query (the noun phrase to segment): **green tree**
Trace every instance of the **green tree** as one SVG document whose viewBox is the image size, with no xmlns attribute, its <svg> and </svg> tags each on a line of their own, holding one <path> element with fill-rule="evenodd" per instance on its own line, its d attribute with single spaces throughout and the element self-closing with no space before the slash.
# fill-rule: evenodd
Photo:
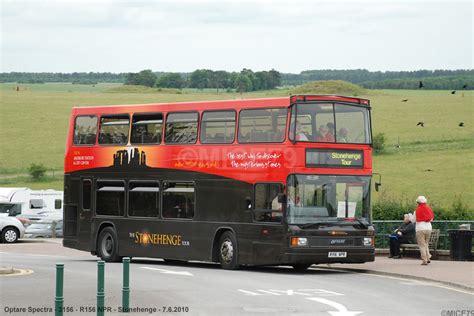
<svg viewBox="0 0 474 316">
<path fill-rule="evenodd" d="M 191 73 L 190 80 L 190 87 L 192 88 L 196 88 L 201 90 L 207 87 L 208 86 L 209 76 L 209 70 L 203 69 L 198 69 Z"/>
<path fill-rule="evenodd" d="M 380 153 L 383 151 L 385 143 L 385 137 L 384 133 L 377 133 L 373 138 L 373 147 L 376 153 Z"/>
<path fill-rule="evenodd" d="M 235 83 L 235 87 L 237 91 L 237 92 L 242 93 L 250 91 L 252 91 L 252 82 L 248 75 L 240 73 L 236 78 Z"/>
<path fill-rule="evenodd" d="M 36 180 L 42 178 L 45 174 L 47 170 L 45 166 L 42 164 L 38 164 L 32 163 L 29 168 L 28 171 L 31 177 Z"/>
<path fill-rule="evenodd" d="M 249 91 L 253 91 L 260 90 L 260 83 L 259 79 L 251 69 L 247 69 L 245 68 L 239 73 L 242 75 L 243 75 L 247 76 L 250 80 L 251 81 L 250 90 L 246 90 Z"/>
<path fill-rule="evenodd" d="M 281 85 L 281 73 L 277 71 L 274 69 L 273 69 L 269 71 L 267 75 L 267 89 L 273 89 L 276 87 Z"/>
<path fill-rule="evenodd" d="M 175 88 L 180 89 L 184 87 L 185 85 L 185 80 L 183 79 L 179 73 L 170 73 L 162 75 L 158 78 L 156 86 L 166 88 Z"/>
<path fill-rule="evenodd" d="M 130 73 L 126 76 L 126 80 L 125 84 L 128 85 L 140 85 L 149 87 L 153 87 L 155 84 L 157 80 L 157 76 L 150 70 L 143 70 L 138 73 Z"/>
</svg>

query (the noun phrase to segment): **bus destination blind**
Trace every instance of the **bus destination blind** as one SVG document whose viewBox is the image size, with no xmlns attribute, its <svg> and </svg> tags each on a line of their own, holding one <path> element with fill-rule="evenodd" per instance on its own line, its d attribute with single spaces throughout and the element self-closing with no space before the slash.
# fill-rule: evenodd
<svg viewBox="0 0 474 316">
<path fill-rule="evenodd" d="M 363 168 L 363 151 L 359 150 L 343 150 L 321 149 L 306 149 L 306 167 L 325 167 L 348 168 Z"/>
</svg>

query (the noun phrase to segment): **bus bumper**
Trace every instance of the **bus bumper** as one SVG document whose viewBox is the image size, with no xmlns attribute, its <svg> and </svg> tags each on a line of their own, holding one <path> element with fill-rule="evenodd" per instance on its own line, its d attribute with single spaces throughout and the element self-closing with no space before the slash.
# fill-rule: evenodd
<svg viewBox="0 0 474 316">
<path fill-rule="evenodd" d="M 325 249 L 288 249 L 283 255 L 283 261 L 287 264 L 307 264 L 330 263 L 358 263 L 371 262 L 375 260 L 375 248 L 371 247 L 366 248 L 340 249 L 329 248 Z M 346 253 L 346 257 L 340 257 L 334 258 L 328 256 L 330 252 Z"/>
</svg>

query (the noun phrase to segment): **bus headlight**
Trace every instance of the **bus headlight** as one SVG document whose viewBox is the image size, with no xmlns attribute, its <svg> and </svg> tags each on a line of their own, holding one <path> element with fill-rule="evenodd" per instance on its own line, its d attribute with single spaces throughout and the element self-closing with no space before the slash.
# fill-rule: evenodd
<svg viewBox="0 0 474 316">
<path fill-rule="evenodd" d="M 374 239 L 370 237 L 364 237 L 363 241 L 363 245 L 366 246 L 373 246 L 374 244 Z"/>
<path fill-rule="evenodd" d="M 301 237 L 291 237 L 291 246 L 296 247 L 305 246 L 309 245 L 307 243 L 307 238 Z"/>
</svg>

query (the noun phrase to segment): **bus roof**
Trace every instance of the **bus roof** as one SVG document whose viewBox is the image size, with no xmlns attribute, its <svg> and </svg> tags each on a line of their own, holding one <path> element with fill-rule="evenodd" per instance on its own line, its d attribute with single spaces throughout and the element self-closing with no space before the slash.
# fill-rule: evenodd
<svg viewBox="0 0 474 316">
<path fill-rule="evenodd" d="M 296 95 L 289 97 L 246 99 L 214 100 L 210 101 L 194 101 L 166 103 L 138 104 L 112 105 L 72 107 L 73 113 L 78 114 L 107 113 L 139 112 L 162 111 L 184 111 L 207 110 L 234 109 L 249 108 L 272 107 L 286 107 L 295 102 L 333 101 L 339 102 L 352 103 L 359 105 L 369 105 L 369 101 L 365 99 L 332 95 Z"/>
</svg>

